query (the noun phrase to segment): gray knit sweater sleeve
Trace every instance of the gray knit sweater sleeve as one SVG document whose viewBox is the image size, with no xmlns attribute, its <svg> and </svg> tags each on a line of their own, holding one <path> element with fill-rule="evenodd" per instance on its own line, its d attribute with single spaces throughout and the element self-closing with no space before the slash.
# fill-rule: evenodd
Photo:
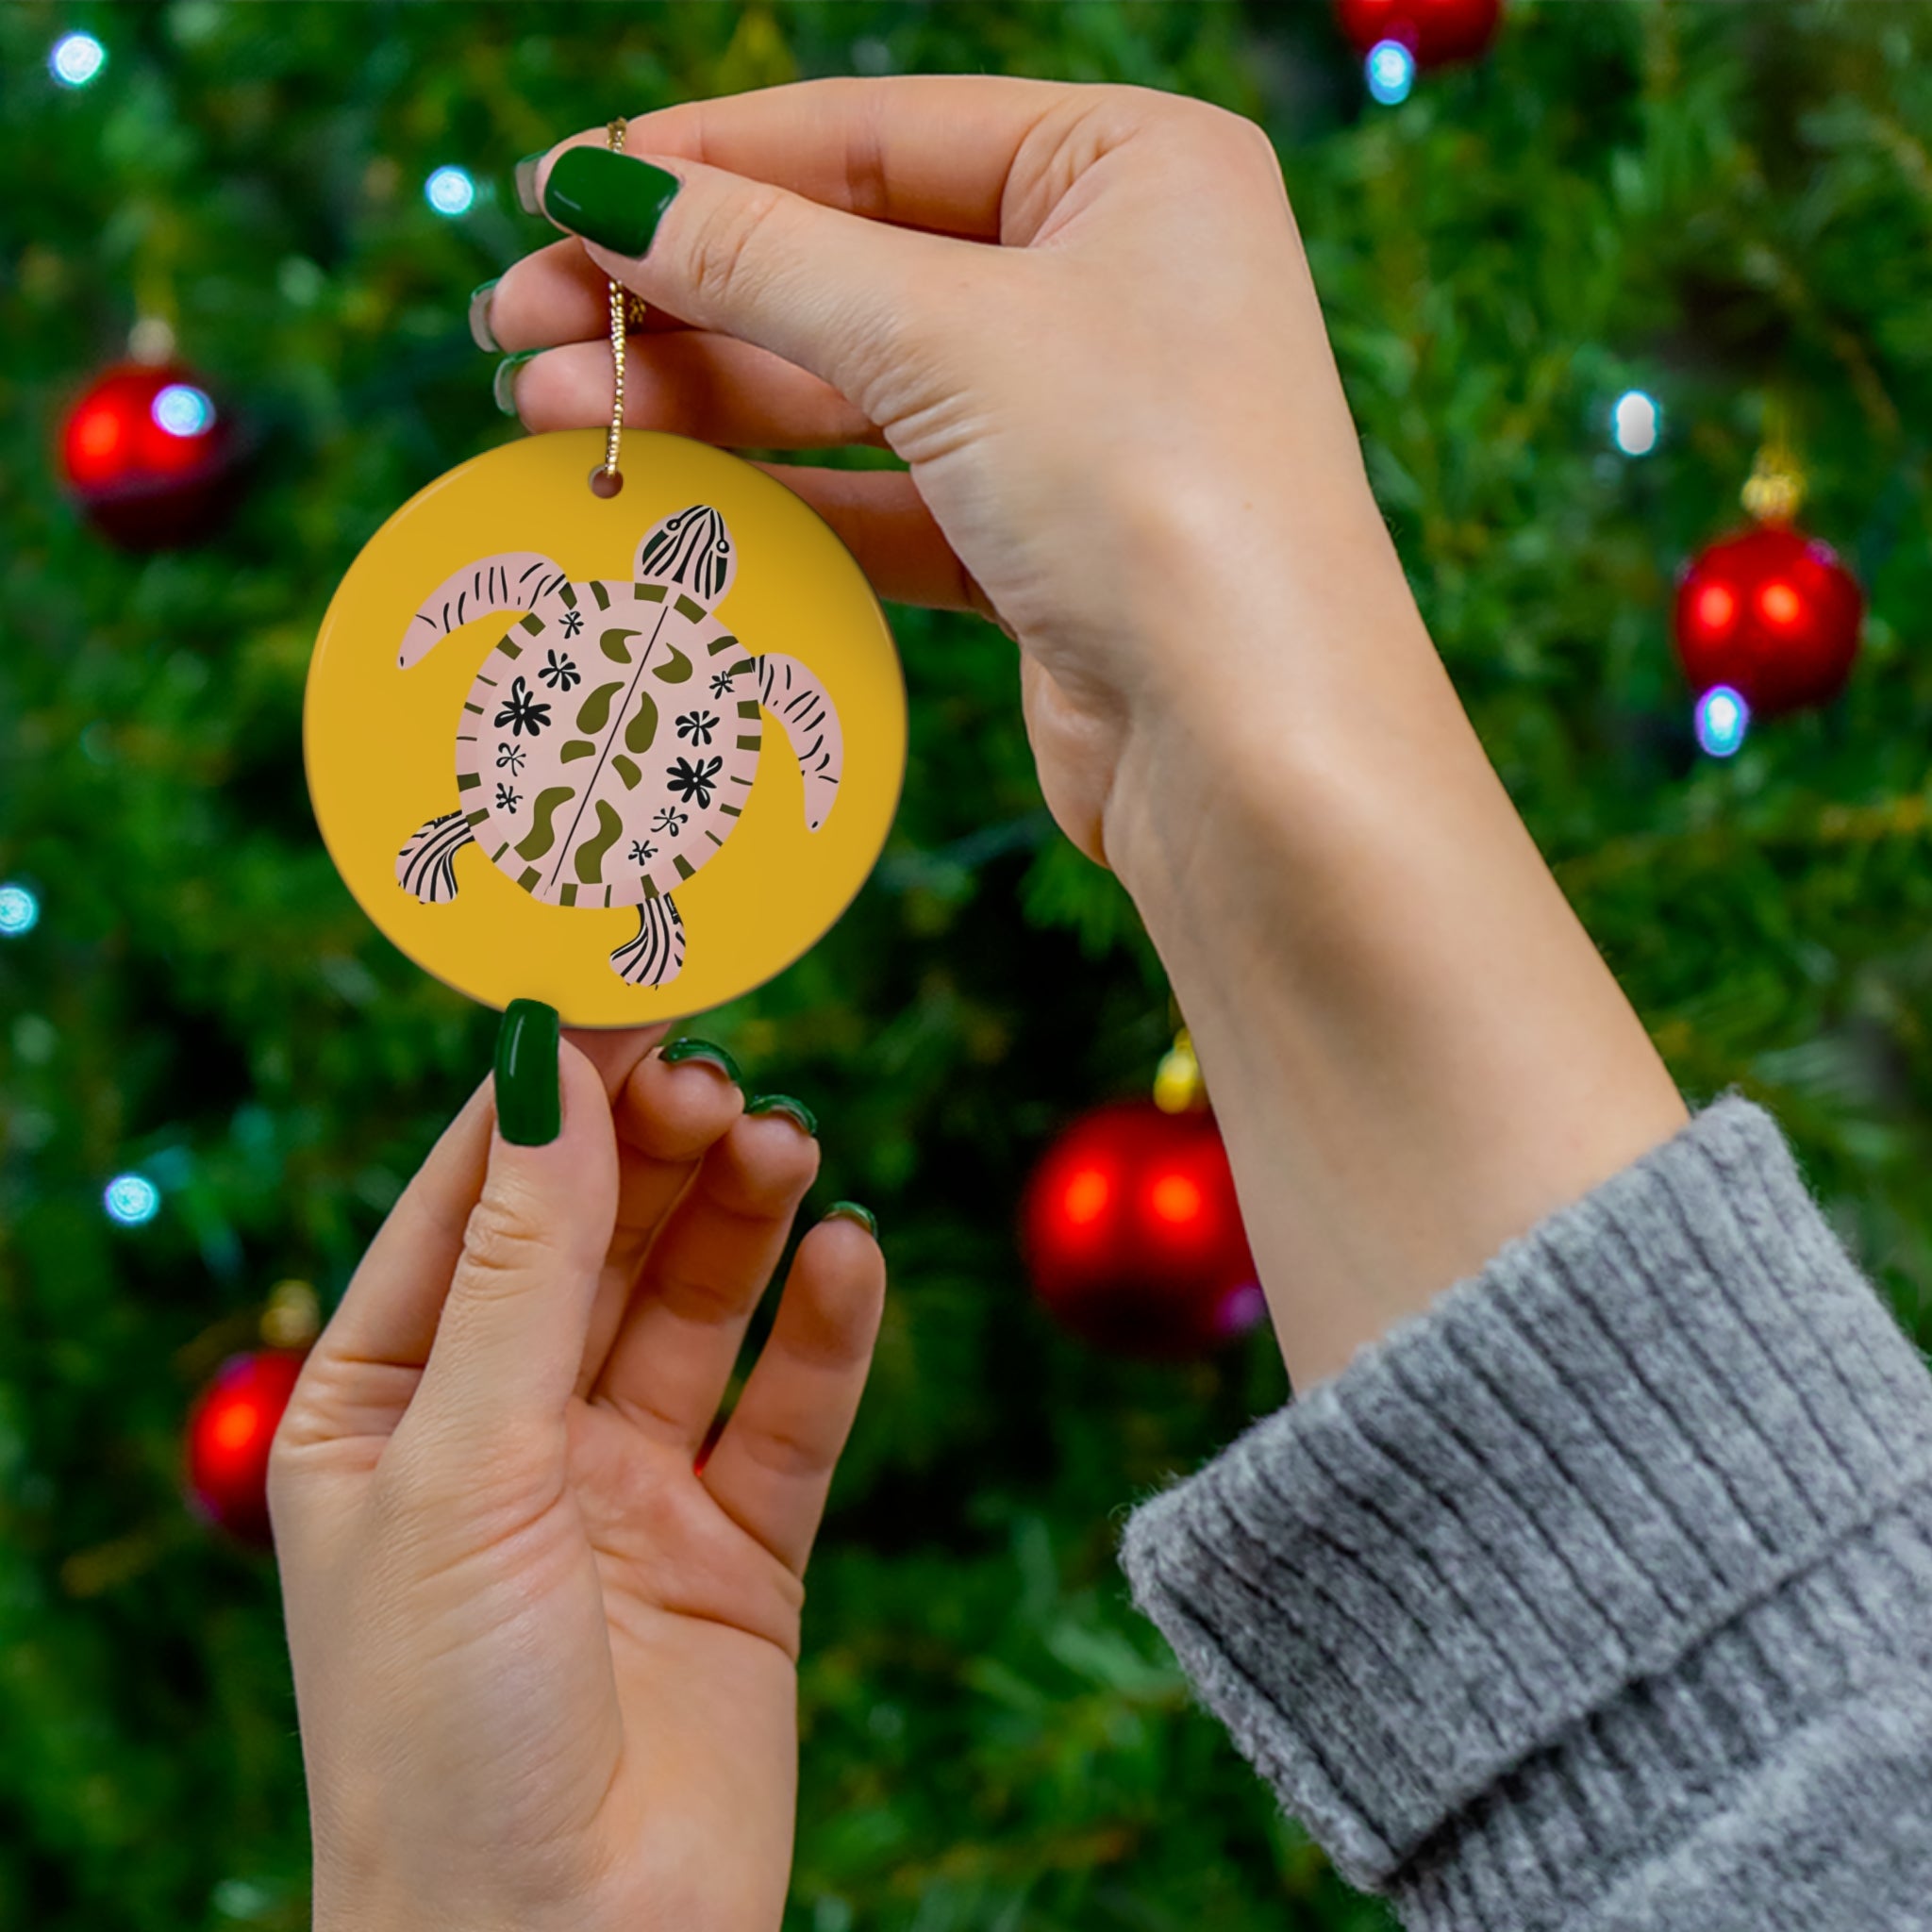
<svg viewBox="0 0 1932 1932">
<path fill-rule="evenodd" d="M 1136 1595 L 1246 1755 L 1357 1885 L 1389 1891 L 1417 1932 L 1854 1932 L 1932 1927 L 1932 1376 L 1819 1215 L 1770 1116 L 1729 1098 L 1576 1206 L 1555 1215 L 1324 1384 L 1256 1426 L 1205 1470 L 1142 1507 L 1129 1522 L 1124 1557 Z"/>
</svg>

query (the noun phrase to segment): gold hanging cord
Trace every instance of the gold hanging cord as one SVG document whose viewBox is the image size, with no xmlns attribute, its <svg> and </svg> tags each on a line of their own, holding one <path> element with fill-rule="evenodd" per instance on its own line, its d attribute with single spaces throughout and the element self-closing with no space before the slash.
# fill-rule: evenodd
<svg viewBox="0 0 1932 1932">
<path fill-rule="evenodd" d="M 609 325 L 614 377 L 613 405 L 604 463 L 591 476 L 591 489 L 602 497 L 613 496 L 622 489 L 623 479 L 618 467 L 624 424 L 627 328 L 641 327 L 647 311 L 643 300 L 625 289 L 618 281 L 608 282 Z M 623 152 L 627 131 L 625 119 L 611 119 L 607 127 L 608 145 L 613 152 Z"/>
</svg>

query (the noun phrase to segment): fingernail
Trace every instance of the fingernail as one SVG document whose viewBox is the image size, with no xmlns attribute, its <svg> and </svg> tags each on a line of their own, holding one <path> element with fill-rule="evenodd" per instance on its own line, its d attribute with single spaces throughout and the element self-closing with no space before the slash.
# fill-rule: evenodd
<svg viewBox="0 0 1932 1932">
<path fill-rule="evenodd" d="M 791 1119 L 807 1135 L 817 1138 L 818 1124 L 815 1116 L 804 1103 L 791 1096 L 780 1094 L 757 1096 L 747 1103 L 744 1111 L 748 1115 L 782 1114 Z"/>
<path fill-rule="evenodd" d="M 826 1211 L 824 1220 L 847 1219 L 861 1224 L 868 1234 L 876 1240 L 877 1223 L 874 1214 L 860 1204 L 849 1201 L 835 1202 Z"/>
<path fill-rule="evenodd" d="M 517 200 L 525 213 L 537 215 L 541 212 L 537 191 L 537 172 L 544 155 L 541 152 L 521 158 L 514 165 L 513 179 Z"/>
<path fill-rule="evenodd" d="M 529 1146 L 548 1144 L 560 1133 L 559 1017 L 556 1008 L 542 1002 L 517 999 L 506 1008 L 498 1037 L 494 1071 L 494 1088 L 499 1127 L 506 1141 Z"/>
<path fill-rule="evenodd" d="M 491 326 L 490 315 L 491 302 L 499 278 L 493 278 L 480 285 L 471 294 L 468 308 L 468 324 L 473 339 L 480 349 L 490 353 L 502 354 L 502 346 L 496 339 Z"/>
<path fill-rule="evenodd" d="M 741 1073 L 735 1059 L 724 1047 L 700 1039 L 686 1036 L 664 1046 L 659 1053 L 660 1059 L 671 1065 L 693 1060 L 715 1066 L 734 1084 L 742 1086 Z"/>
<path fill-rule="evenodd" d="M 515 387 L 517 373 L 521 365 L 541 352 L 534 349 L 507 356 L 499 363 L 492 378 L 492 393 L 497 406 L 503 413 L 514 416 L 517 412 Z"/>
<path fill-rule="evenodd" d="M 675 175 L 647 162 L 601 148 L 582 145 L 567 149 L 553 166 L 542 192 L 543 211 L 558 225 L 621 255 L 640 258 L 647 252 L 661 218 L 681 185 Z"/>
</svg>

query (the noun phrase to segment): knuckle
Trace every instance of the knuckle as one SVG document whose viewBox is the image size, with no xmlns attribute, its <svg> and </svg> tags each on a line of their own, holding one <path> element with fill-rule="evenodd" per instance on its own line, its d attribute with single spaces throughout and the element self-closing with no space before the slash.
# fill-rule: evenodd
<svg viewBox="0 0 1932 1932">
<path fill-rule="evenodd" d="M 551 1253 L 548 1243 L 516 1205 L 487 1193 L 473 1209 L 465 1230 L 463 1253 L 455 1274 L 452 1291 L 484 1299 L 516 1291 L 549 1261 Z"/>
<path fill-rule="evenodd" d="M 726 309 L 744 295 L 788 202 L 782 191 L 765 184 L 752 184 L 708 211 L 689 242 L 688 277 L 694 293 L 708 306 Z"/>
</svg>

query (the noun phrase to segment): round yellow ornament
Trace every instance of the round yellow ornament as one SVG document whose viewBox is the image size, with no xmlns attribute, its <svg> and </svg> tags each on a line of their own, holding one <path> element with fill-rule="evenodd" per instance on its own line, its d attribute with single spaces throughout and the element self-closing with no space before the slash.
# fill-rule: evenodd
<svg viewBox="0 0 1932 1932">
<path fill-rule="evenodd" d="M 387 522 L 349 569 L 325 615 L 308 677 L 304 733 L 309 792 L 325 845 L 353 894 L 381 930 L 422 967 L 468 995 L 498 1008 L 520 997 L 549 1002 L 571 1026 L 629 1026 L 695 1012 L 738 996 L 783 970 L 831 926 L 860 887 L 883 846 L 901 791 L 908 736 L 903 679 L 882 609 L 854 558 L 814 511 L 763 472 L 708 445 L 660 433 L 627 433 L 622 492 L 603 497 L 587 481 L 606 438 L 587 431 L 533 436 L 476 458 L 429 485 Z"/>
</svg>

